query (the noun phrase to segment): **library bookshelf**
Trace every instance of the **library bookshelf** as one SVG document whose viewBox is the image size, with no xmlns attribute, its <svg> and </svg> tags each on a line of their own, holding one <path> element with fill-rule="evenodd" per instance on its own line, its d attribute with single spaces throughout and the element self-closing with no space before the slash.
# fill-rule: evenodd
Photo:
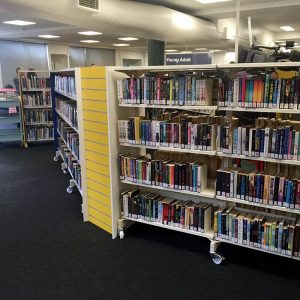
<svg viewBox="0 0 300 300">
<path fill-rule="evenodd" d="M 43 70 L 19 70 L 19 80 L 21 103 L 21 110 L 23 118 L 23 143 L 25 147 L 28 147 L 28 143 L 41 142 L 52 142 L 54 138 L 53 131 L 53 121 L 52 106 L 50 84 L 50 75 L 49 71 Z"/>
<path fill-rule="evenodd" d="M 281 205 L 272 205 L 268 202 L 258 201 L 250 201 L 227 196 L 220 196 L 215 193 L 215 180 L 210 181 L 207 189 L 199 193 L 192 192 L 185 190 L 175 190 L 155 184 L 150 185 L 134 181 L 121 179 L 121 183 L 148 190 L 155 190 L 169 197 L 179 200 L 181 195 L 197 196 L 197 201 L 218 201 L 213 203 L 221 209 L 221 213 L 229 215 L 237 209 L 240 219 L 246 220 L 252 214 L 266 219 L 265 229 L 269 230 L 269 219 L 275 220 L 285 217 L 289 223 L 285 224 L 288 228 L 292 228 L 290 235 L 294 233 L 293 229 L 298 227 L 297 218 L 299 214 L 299 208 L 294 208 L 289 202 Z M 202 106 L 196 105 L 183 105 L 160 103 L 154 104 L 155 100 L 147 99 L 146 103 L 131 97 L 131 100 L 120 101 L 120 90 L 118 90 L 119 108 L 126 110 L 128 115 L 133 119 L 136 115 L 145 116 L 147 109 L 159 109 L 194 111 L 200 112 L 205 109 L 219 116 L 223 113 L 230 131 L 235 126 L 233 114 L 238 113 L 239 117 L 245 113 L 257 113 L 259 117 L 263 117 L 265 112 L 274 117 L 294 119 L 293 115 L 299 114 L 298 102 L 281 105 L 279 93 L 272 104 L 250 104 L 238 103 L 231 100 L 220 101 L 220 83 L 223 79 L 216 77 L 218 84 L 218 90 L 217 103 Z M 216 135 L 217 145 L 213 150 L 207 151 L 199 149 L 177 147 L 169 146 L 154 145 L 147 131 L 151 125 L 146 130 L 146 141 L 142 144 L 138 138 L 134 143 L 120 139 L 120 146 L 126 147 L 128 151 L 137 156 L 142 155 L 151 156 L 156 151 L 169 153 L 171 159 L 174 153 L 185 154 L 197 154 L 212 158 L 222 163 L 217 163 L 217 168 L 235 166 L 236 160 L 260 162 L 266 166 L 275 165 L 277 169 L 297 168 L 299 164 L 298 158 L 291 152 L 291 159 L 276 158 L 264 155 L 251 155 L 227 153 L 220 150 L 223 136 Z M 274 72 L 279 73 L 281 68 L 299 71 L 300 63 L 260 63 L 256 64 L 233 64 L 227 65 L 189 66 L 170 67 L 164 66 L 128 68 L 115 68 L 115 71 L 125 75 L 125 78 L 138 78 L 143 75 L 154 76 L 176 76 L 176 74 L 198 74 L 208 72 L 208 76 L 214 77 L 213 71 L 217 70 L 219 74 L 225 74 L 225 78 L 230 79 L 241 76 L 236 74 L 241 71 L 249 73 L 248 82 L 254 79 L 262 81 L 262 75 L 256 75 L 261 72 L 262 74 Z M 291 249 L 293 241 L 289 241 L 289 249 L 282 249 L 282 251 L 270 251 L 268 244 L 265 249 L 251 246 L 245 241 L 241 243 L 225 238 L 218 237 L 218 225 L 214 224 L 212 230 L 214 235 L 205 236 L 211 240 L 210 253 L 215 263 L 220 263 L 224 257 L 216 252 L 220 242 L 230 243 L 298 260 L 298 256 L 294 256 Z M 123 238 L 126 221 L 135 221 L 157 226 L 156 222 L 144 220 L 142 216 L 129 217 L 124 215 L 119 221 L 119 236 Z M 295 80 L 294 87 L 294 92 L 298 93 L 295 76 L 294 77 L 280 77 L 280 83 L 289 84 L 291 79 Z M 240 96 L 237 91 L 226 91 L 226 97 L 232 94 L 232 99 Z M 219 212 L 215 210 L 214 221 L 215 223 Z M 275 85 L 275 92 L 278 92 L 279 87 Z M 279 84 L 276 77 L 273 84 Z M 278 230 L 279 220 L 274 230 Z M 138 124 L 142 131 L 144 125 Z M 165 229 L 170 225 L 162 224 Z M 137 134 L 135 126 L 132 131 Z M 126 127 L 126 134 L 130 132 Z M 139 93 L 139 82 L 137 92 Z M 124 90 L 122 85 L 122 95 Z M 290 251 L 288 255 L 284 253 Z M 120 120 L 120 116 L 116 117 Z"/>
<path fill-rule="evenodd" d="M 71 149 L 67 149 L 76 161 L 80 160 L 84 220 L 89 221 L 111 234 L 113 238 L 124 238 L 125 229 L 133 223 L 137 222 L 196 235 L 210 239 L 210 255 L 217 265 L 225 258 L 216 251 L 220 243 L 229 243 L 291 258 L 298 260 L 298 256 L 291 253 L 292 233 L 300 229 L 297 220 L 300 209 L 285 205 L 281 206 L 266 204 L 262 201 L 255 202 L 233 197 L 234 193 L 222 196 L 218 195 L 218 170 L 234 167 L 241 161 L 249 163 L 251 167 L 253 161 L 278 172 L 295 172 L 296 180 L 300 179 L 296 171 L 299 165 L 299 158 L 283 159 L 260 156 L 252 156 L 224 152 L 222 141 L 227 140 L 217 131 L 206 131 L 211 121 L 216 127 L 227 126 L 230 133 L 237 124 L 235 113 L 242 117 L 244 112 L 257 113 L 259 118 L 265 117 L 264 113 L 271 113 L 270 117 L 287 118 L 293 123 L 291 129 L 296 130 L 297 124 L 293 117 L 298 111 L 298 107 L 291 108 L 245 107 L 231 106 L 220 102 L 220 85 L 225 78 L 233 78 L 238 71 L 254 72 L 262 80 L 257 74 L 276 71 L 281 67 L 299 70 L 300 63 L 263 63 L 261 64 L 243 64 L 191 66 L 119 67 L 93 67 L 79 68 L 51 73 L 66 76 L 72 73 L 75 78 L 75 94 L 68 91 L 61 91 L 53 86 L 54 127 L 58 128 L 57 119 L 64 119 L 61 110 L 56 110 L 54 97 L 61 97 L 77 103 L 78 126 L 73 128 L 73 133 L 79 134 L 79 156 Z M 179 106 L 176 102 L 154 104 L 150 99 L 146 99 L 146 103 L 127 103 L 120 101 L 119 81 L 136 80 L 145 76 L 165 78 L 188 75 L 202 79 L 211 79 L 218 92 L 212 95 L 212 101 L 202 105 L 184 103 L 186 99 Z M 191 115 L 195 118 L 201 117 L 197 125 L 205 134 L 205 146 L 211 150 L 205 150 L 204 146 L 174 147 L 174 141 L 167 146 L 162 143 L 156 145 L 147 132 L 151 126 L 147 116 L 161 117 L 156 111 L 168 114 L 175 112 Z M 170 188 L 174 183 L 172 178 L 167 182 L 161 182 L 145 171 L 144 166 L 161 164 L 168 159 L 168 171 L 172 175 L 173 162 L 178 159 L 175 167 L 182 167 L 181 162 L 185 160 L 192 161 L 191 167 L 195 175 L 192 183 L 194 189 L 201 177 L 202 163 L 207 165 L 208 182 L 198 192 L 180 183 L 180 188 Z M 245 221 L 247 225 L 247 235 L 254 222 L 268 231 L 270 236 L 263 236 L 264 232 L 261 227 L 259 239 L 264 238 L 265 248 L 253 247 L 248 240 L 254 238 L 249 236 L 236 241 L 224 236 L 222 224 L 229 216 L 235 222 Z M 175 203 L 181 210 L 190 213 L 196 211 L 195 217 L 199 223 L 197 228 L 190 228 L 191 224 L 181 223 L 170 224 L 157 218 L 157 200 L 152 199 L 160 199 L 162 213 L 166 203 Z M 132 143 L 119 138 L 119 121 L 140 117 L 143 123 L 144 144 L 139 141 Z M 129 206 L 127 197 L 154 205 L 153 215 L 143 215 L 148 207 L 138 203 L 135 208 L 144 207 L 142 211 L 129 215 L 125 211 Z M 120 155 L 126 155 L 125 162 L 133 157 L 132 167 L 137 167 L 139 178 L 128 179 L 120 177 L 121 171 L 129 172 L 120 163 Z M 268 248 L 277 231 L 277 238 L 279 229 L 290 239 L 282 250 L 272 251 Z M 200 226 L 200 219 L 204 222 L 204 216 L 208 209 L 212 209 L 212 216 L 205 229 Z M 66 117 L 63 123 L 72 128 L 73 124 Z M 69 143 L 65 137 L 60 139 L 65 144 Z M 176 114 L 174 124 L 180 123 Z M 188 138 L 183 144 L 192 143 Z M 131 198 L 132 191 L 138 194 Z M 55 129 L 56 139 L 60 138 Z M 149 178 L 155 183 L 149 184 Z M 219 78 L 220 73 L 226 75 Z M 214 139 L 209 136 L 213 132 Z M 248 117 L 251 121 L 256 118 Z M 183 221 L 190 222 L 191 218 Z"/>
</svg>

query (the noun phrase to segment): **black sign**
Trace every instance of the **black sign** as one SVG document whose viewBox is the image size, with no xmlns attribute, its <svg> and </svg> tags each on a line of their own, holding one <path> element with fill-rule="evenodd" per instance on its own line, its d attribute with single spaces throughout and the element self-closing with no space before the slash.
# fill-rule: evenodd
<svg viewBox="0 0 300 300">
<path fill-rule="evenodd" d="M 190 54 L 166 54 L 166 65 L 190 65 L 207 64 L 211 64 L 212 62 L 212 58 L 211 53 L 192 53 Z"/>
</svg>

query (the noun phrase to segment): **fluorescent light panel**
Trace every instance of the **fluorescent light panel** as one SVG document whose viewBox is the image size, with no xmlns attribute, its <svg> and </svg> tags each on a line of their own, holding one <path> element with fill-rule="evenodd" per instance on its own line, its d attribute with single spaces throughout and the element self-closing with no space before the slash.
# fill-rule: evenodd
<svg viewBox="0 0 300 300">
<path fill-rule="evenodd" d="M 208 4 L 213 3 L 226 2 L 233 1 L 231 0 L 194 0 L 202 4 Z"/>
<path fill-rule="evenodd" d="M 22 26 L 33 25 L 37 23 L 29 21 L 17 20 L 13 20 L 9 21 L 5 21 L 1 23 L 12 25 Z"/>
<path fill-rule="evenodd" d="M 130 44 L 120 43 L 117 43 L 115 44 L 112 45 L 118 47 L 123 47 L 130 46 Z"/>
<path fill-rule="evenodd" d="M 122 38 L 118 38 L 118 40 L 127 41 L 132 41 L 139 40 L 139 38 L 131 37 L 120 37 Z"/>
<path fill-rule="evenodd" d="M 207 48 L 196 48 L 193 50 L 200 51 L 207 50 Z"/>
<path fill-rule="evenodd" d="M 95 40 L 80 40 L 80 42 L 85 43 L 98 43 L 101 41 Z"/>
<path fill-rule="evenodd" d="M 175 49 L 165 49 L 165 52 L 177 52 L 177 50 Z"/>
<path fill-rule="evenodd" d="M 192 51 L 182 51 L 181 54 L 188 54 L 192 53 Z"/>
<path fill-rule="evenodd" d="M 280 28 L 285 31 L 295 31 L 295 29 L 290 26 L 281 26 Z"/>
<path fill-rule="evenodd" d="M 89 31 L 84 31 L 82 32 L 78 32 L 78 34 L 90 36 L 97 35 L 101 35 L 102 33 L 101 32 Z"/>
<path fill-rule="evenodd" d="M 54 38 L 52 39 L 56 38 L 60 38 L 60 36 L 56 35 L 38 35 L 39 38 L 46 38 L 51 39 Z"/>
</svg>

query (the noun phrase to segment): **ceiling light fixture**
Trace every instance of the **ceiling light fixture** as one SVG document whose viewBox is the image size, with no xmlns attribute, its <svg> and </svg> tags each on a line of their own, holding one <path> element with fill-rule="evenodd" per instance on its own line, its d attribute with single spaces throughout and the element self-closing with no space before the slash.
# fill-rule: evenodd
<svg viewBox="0 0 300 300">
<path fill-rule="evenodd" d="M 45 38 L 49 39 L 60 38 L 60 36 L 56 35 L 38 35 L 39 38 Z"/>
<path fill-rule="evenodd" d="M 295 31 L 295 29 L 290 26 L 281 26 L 280 28 L 285 31 Z"/>
<path fill-rule="evenodd" d="M 80 40 L 80 42 L 85 43 L 98 43 L 101 41 L 95 40 Z"/>
<path fill-rule="evenodd" d="M 118 47 L 123 47 L 130 46 L 130 44 L 127 44 L 123 43 L 125 44 L 121 43 L 117 43 L 112 45 Z"/>
<path fill-rule="evenodd" d="M 139 38 L 131 37 L 120 37 L 122 38 L 118 38 L 118 40 L 127 41 L 132 41 L 139 40 Z"/>
<path fill-rule="evenodd" d="M 90 36 L 97 35 L 101 35 L 102 33 L 101 32 L 89 31 L 84 31 L 82 32 L 78 32 L 78 34 Z"/>
<path fill-rule="evenodd" d="M 199 51 L 203 51 L 208 49 L 206 48 L 195 48 L 194 50 Z"/>
<path fill-rule="evenodd" d="M 165 52 L 177 52 L 177 50 L 175 49 L 165 49 Z"/>
<path fill-rule="evenodd" d="M 33 25 L 37 23 L 29 21 L 17 20 L 13 20 L 9 21 L 4 21 L 1 23 L 12 25 L 22 26 Z"/>
<path fill-rule="evenodd" d="M 228 2 L 233 0 L 194 0 L 202 4 L 219 3 L 217 2 Z"/>
<path fill-rule="evenodd" d="M 193 52 L 191 51 L 183 51 L 179 53 L 183 54 L 191 54 Z"/>
</svg>

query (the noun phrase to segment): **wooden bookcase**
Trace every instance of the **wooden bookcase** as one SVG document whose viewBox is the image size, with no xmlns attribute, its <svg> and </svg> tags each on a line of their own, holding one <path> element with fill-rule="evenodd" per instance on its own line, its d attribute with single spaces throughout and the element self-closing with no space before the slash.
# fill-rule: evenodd
<svg viewBox="0 0 300 300">
<path fill-rule="evenodd" d="M 19 70 L 19 81 L 21 101 L 21 105 L 23 120 L 24 135 L 23 142 L 25 147 L 27 147 L 28 143 L 37 142 L 49 142 L 53 141 L 53 123 L 52 106 L 50 84 L 50 76 L 49 71 L 43 70 Z"/>
</svg>

